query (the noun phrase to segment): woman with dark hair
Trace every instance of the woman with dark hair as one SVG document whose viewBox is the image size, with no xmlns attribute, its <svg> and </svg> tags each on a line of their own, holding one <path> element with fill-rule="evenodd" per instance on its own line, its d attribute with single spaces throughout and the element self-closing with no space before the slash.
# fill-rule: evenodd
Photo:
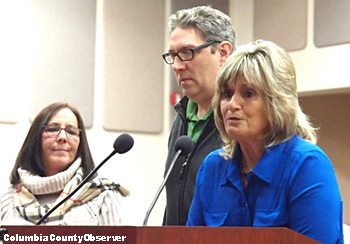
<svg viewBox="0 0 350 244">
<path fill-rule="evenodd" d="M 78 184 L 93 170 L 94 164 L 89 147 L 82 117 L 76 108 L 66 103 L 53 103 L 42 110 L 35 118 L 15 162 L 10 178 L 11 185 L 8 190 L 1 198 L 1 218 L 2 224 L 11 225 L 28 225 L 37 223 L 42 216 L 75 189 Z M 128 195 L 128 191 L 119 185 L 105 179 L 93 179 L 68 200 L 58 208 L 45 220 L 43 224 L 52 225 L 116 225 L 121 223 L 119 211 L 119 193 L 123 196 Z"/>
<path fill-rule="evenodd" d="M 299 105 L 295 69 L 291 58 L 285 50 L 270 41 L 258 40 L 239 47 L 227 60 L 218 74 L 216 90 L 213 103 L 215 121 L 224 143 L 223 148 L 210 153 L 205 159 L 197 175 L 195 192 L 190 211 L 187 225 L 277 227 L 286 227 L 323 243 L 332 244 L 343 244 L 342 201 L 333 167 L 327 156 L 316 144 L 316 131 Z"/>
</svg>

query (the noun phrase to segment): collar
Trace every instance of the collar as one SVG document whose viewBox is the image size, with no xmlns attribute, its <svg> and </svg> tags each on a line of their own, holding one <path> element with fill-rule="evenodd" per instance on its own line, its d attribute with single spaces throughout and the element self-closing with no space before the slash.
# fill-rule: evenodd
<svg viewBox="0 0 350 244">
<path fill-rule="evenodd" d="M 283 154 L 285 143 L 282 143 L 282 144 L 268 148 L 265 151 L 263 155 L 260 160 L 251 172 L 259 178 L 264 181 L 270 184 L 272 181 L 273 177 L 277 171 L 278 171 L 281 166 L 281 162 Z"/>
<path fill-rule="evenodd" d="M 288 141 L 282 143 L 278 145 L 267 148 L 261 158 L 257 164 L 251 172 L 256 176 L 262 180 L 270 184 L 272 181 L 275 174 L 279 171 L 282 166 L 283 155 L 287 145 Z M 233 185 L 241 185 L 237 182 L 241 182 L 239 164 L 237 158 L 233 157 L 228 168 L 226 173 L 221 180 L 221 185 L 226 184 L 227 180 L 231 181 Z"/>
<path fill-rule="evenodd" d="M 189 99 L 187 104 L 186 113 L 186 118 L 191 121 L 195 122 L 199 121 L 203 121 L 207 120 L 210 115 L 211 114 L 213 110 L 212 107 L 200 120 L 197 116 L 198 108 L 198 104 Z"/>
</svg>

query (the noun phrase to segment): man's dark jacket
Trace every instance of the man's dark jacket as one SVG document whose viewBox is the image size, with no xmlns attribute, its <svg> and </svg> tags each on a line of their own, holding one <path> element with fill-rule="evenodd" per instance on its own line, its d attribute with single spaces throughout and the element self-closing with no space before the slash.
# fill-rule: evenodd
<svg viewBox="0 0 350 244">
<path fill-rule="evenodd" d="M 186 225 L 189 210 L 193 197 L 197 172 L 204 159 L 210 152 L 222 147 L 223 142 L 215 125 L 213 114 L 213 112 L 208 119 L 205 127 L 203 131 L 189 156 L 185 157 L 181 155 L 176 162 L 170 175 L 166 185 L 166 208 L 164 218 L 163 225 Z M 168 157 L 166 163 L 165 171 L 166 173 L 176 152 L 175 151 L 174 145 L 177 138 L 183 135 L 187 135 L 188 125 L 186 118 L 186 109 L 188 101 L 188 97 L 184 97 L 174 107 L 178 114 L 176 116 L 172 126 L 168 144 Z"/>
</svg>

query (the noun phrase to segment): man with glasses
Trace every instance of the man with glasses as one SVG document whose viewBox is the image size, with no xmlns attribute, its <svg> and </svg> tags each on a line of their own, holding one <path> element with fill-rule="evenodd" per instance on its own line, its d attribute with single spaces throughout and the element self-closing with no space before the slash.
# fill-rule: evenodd
<svg viewBox="0 0 350 244">
<path fill-rule="evenodd" d="M 212 100 L 215 90 L 215 80 L 220 68 L 235 48 L 235 31 L 228 16 L 217 10 L 207 6 L 201 6 L 188 9 L 180 10 L 169 17 L 170 34 L 170 40 L 167 53 L 163 54 L 164 61 L 171 66 L 177 81 L 184 95 L 180 102 L 174 107 L 178 114 L 173 122 L 168 145 L 169 150 L 165 170 L 167 171 L 175 154 L 174 144 L 177 138 L 183 135 L 188 135 L 195 143 L 195 147 L 187 157 L 180 157 L 174 166 L 167 183 L 166 188 L 167 199 L 163 225 L 185 225 L 194 192 L 196 174 L 203 160 L 208 153 L 223 146 L 222 141 L 213 119 Z"/>
</svg>

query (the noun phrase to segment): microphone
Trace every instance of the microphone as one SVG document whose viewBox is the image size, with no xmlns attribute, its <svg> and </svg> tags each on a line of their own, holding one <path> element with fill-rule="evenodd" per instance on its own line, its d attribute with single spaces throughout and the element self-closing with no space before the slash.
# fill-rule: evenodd
<svg viewBox="0 0 350 244">
<path fill-rule="evenodd" d="M 178 138 L 175 142 L 175 149 L 176 153 L 171 163 L 162 183 L 157 192 L 146 214 L 143 224 L 143 226 L 147 226 L 148 219 L 153 208 L 160 195 L 161 192 L 166 184 L 170 174 L 179 156 L 186 156 L 191 152 L 194 147 L 194 143 L 190 137 L 183 135 Z"/>
<path fill-rule="evenodd" d="M 60 206 L 76 193 L 97 171 L 99 168 L 113 156 L 117 153 L 122 154 L 127 152 L 133 147 L 134 143 L 134 139 L 128 134 L 122 134 L 116 139 L 113 145 L 114 150 L 113 150 L 111 154 L 104 159 L 101 163 L 90 172 L 74 190 L 63 199 L 56 205 L 51 208 L 36 224 L 36 225 L 40 225 L 46 218 Z"/>
</svg>

